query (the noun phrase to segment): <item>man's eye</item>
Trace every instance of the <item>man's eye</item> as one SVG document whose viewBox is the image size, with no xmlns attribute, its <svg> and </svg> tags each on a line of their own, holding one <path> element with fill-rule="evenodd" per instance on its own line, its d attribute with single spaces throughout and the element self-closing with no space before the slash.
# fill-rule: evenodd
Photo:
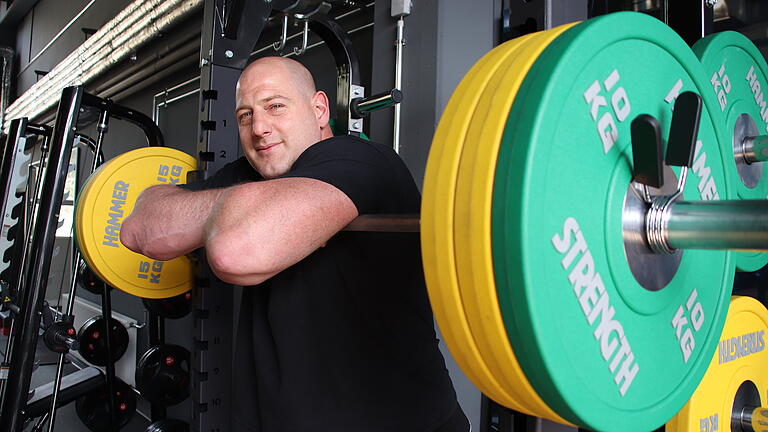
<svg viewBox="0 0 768 432">
<path fill-rule="evenodd" d="M 241 113 L 238 117 L 238 121 L 241 123 L 246 122 L 251 118 L 252 114 L 251 112 L 243 112 L 245 113 Z"/>
<path fill-rule="evenodd" d="M 274 103 L 276 104 L 272 104 L 268 107 L 270 110 L 274 110 L 279 109 L 285 107 L 285 105 L 280 103 Z"/>
</svg>

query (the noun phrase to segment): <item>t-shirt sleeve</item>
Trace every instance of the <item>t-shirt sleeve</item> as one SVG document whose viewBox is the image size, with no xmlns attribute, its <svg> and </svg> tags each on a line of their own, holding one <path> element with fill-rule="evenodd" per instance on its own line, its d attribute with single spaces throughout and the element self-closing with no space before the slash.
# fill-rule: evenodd
<svg viewBox="0 0 768 432">
<path fill-rule="evenodd" d="M 245 158 L 241 157 L 235 161 L 227 164 L 221 168 L 208 178 L 204 180 L 199 180 L 193 181 L 187 184 L 179 185 L 180 188 L 191 191 L 197 191 L 225 187 L 231 186 L 235 184 L 250 180 L 259 180 L 258 175 Z"/>
<path fill-rule="evenodd" d="M 380 212 L 379 197 L 393 193 L 387 180 L 391 173 L 388 161 L 373 144 L 344 137 L 337 137 L 332 139 L 321 141 L 308 148 L 297 160 L 291 170 L 280 178 L 312 178 L 332 185 L 343 192 L 352 200 L 360 214 Z"/>
</svg>

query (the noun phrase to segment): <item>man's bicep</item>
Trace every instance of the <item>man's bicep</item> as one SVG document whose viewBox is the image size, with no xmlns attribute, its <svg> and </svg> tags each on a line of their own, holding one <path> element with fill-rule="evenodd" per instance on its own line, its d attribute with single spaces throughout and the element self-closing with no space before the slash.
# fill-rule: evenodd
<svg viewBox="0 0 768 432">
<path fill-rule="evenodd" d="M 231 189 L 221 201 L 207 227 L 206 250 L 212 267 L 219 277 L 229 282 L 242 284 L 264 275 L 272 275 L 298 262 L 320 247 L 358 215 L 357 207 L 346 194 L 331 184 L 319 180 L 306 178 L 284 178 L 240 185 Z"/>
</svg>

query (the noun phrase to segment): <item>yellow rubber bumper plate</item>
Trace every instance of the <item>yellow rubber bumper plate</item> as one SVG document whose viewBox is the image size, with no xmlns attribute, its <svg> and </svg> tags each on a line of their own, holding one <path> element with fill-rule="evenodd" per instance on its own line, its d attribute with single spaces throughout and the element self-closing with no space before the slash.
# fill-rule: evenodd
<svg viewBox="0 0 768 432">
<path fill-rule="evenodd" d="M 493 273 L 491 242 L 491 200 L 498 148 L 508 115 L 518 89 L 531 66 L 542 51 L 558 36 L 574 24 L 570 24 L 538 34 L 520 46 L 515 54 L 499 67 L 486 86 L 478 102 L 466 135 L 460 162 L 456 189 L 454 235 L 459 290 L 468 323 L 479 351 L 492 373 L 512 396 L 522 404 L 526 413 L 563 423 L 567 423 L 545 404 L 527 380 L 510 345 L 499 307 Z"/>
<path fill-rule="evenodd" d="M 505 390 L 491 372 L 479 351 L 468 326 L 458 288 L 454 255 L 453 234 L 453 218 L 455 187 L 460 157 L 465 135 L 470 123 L 474 110 L 483 90 L 495 71 L 509 58 L 513 56 L 517 48 L 532 36 L 528 35 L 508 42 L 494 49 L 482 57 L 464 77 L 451 97 L 441 118 L 432 143 L 425 172 L 421 213 L 421 240 L 425 277 L 432 308 L 442 336 L 457 363 L 471 381 L 485 394 L 500 404 L 522 412 L 526 408 Z"/>
<path fill-rule="evenodd" d="M 768 199 L 768 168 L 764 162 L 747 163 L 743 155 L 743 141 L 746 136 L 768 135 L 768 112 L 765 107 L 765 91 L 768 87 L 768 65 L 758 48 L 745 36 L 736 32 L 728 31 L 708 36 L 700 40 L 693 46 L 693 50 L 700 59 L 705 70 L 705 78 L 709 81 L 711 94 L 717 97 L 720 110 L 723 114 L 724 122 L 723 135 L 720 140 L 726 165 L 733 179 L 730 183 L 739 198 L 746 199 Z M 752 252 L 738 252 L 734 258 L 737 269 L 744 271 L 755 271 L 768 264 L 768 253 Z"/>
<path fill-rule="evenodd" d="M 494 271 L 500 307 L 512 348 L 528 380 L 547 405 L 569 422 L 596 431 L 650 431 L 664 424 L 685 404 L 709 365 L 727 313 L 734 272 L 729 252 L 682 250 L 680 259 L 636 254 L 633 248 L 644 231 L 643 206 L 624 206 L 635 202 L 630 127 L 633 118 L 646 113 L 658 119 L 664 139 L 668 136 L 676 95 L 688 90 L 702 95 L 703 105 L 693 169 L 685 182 L 684 197 L 688 202 L 702 200 L 718 191 L 721 199 L 730 199 L 718 138 L 722 123 L 699 60 L 673 30 L 648 15 L 626 12 L 597 17 L 566 30 L 539 55 L 516 94 L 500 144 L 493 190 L 491 227 Z M 649 264 L 643 272 L 631 267 L 639 261 Z M 665 271 L 669 279 L 658 282 Z"/>
<path fill-rule="evenodd" d="M 124 218 L 129 215 L 139 194 L 149 186 L 161 184 L 180 184 L 186 181 L 187 172 L 196 169 L 196 160 L 191 156 L 178 150 L 162 147 L 145 147 L 125 153 L 110 160 L 91 175 L 80 193 L 75 214 L 75 229 L 78 246 L 88 266 L 107 284 L 133 295 L 148 298 L 166 298 L 182 294 L 192 288 L 192 267 L 187 256 L 167 261 L 157 261 L 128 250 L 119 240 L 120 230 Z"/>
<path fill-rule="evenodd" d="M 732 420 L 739 422 L 743 411 L 754 411 L 748 408 L 765 406 L 768 401 L 768 354 L 765 343 L 765 337 L 768 330 L 768 310 L 758 301 L 752 298 L 736 296 L 732 299 L 724 328 L 715 354 L 705 375 L 694 394 L 679 413 L 666 424 L 666 432 L 687 432 L 691 431 L 718 432 L 742 432 L 742 427 L 731 428 Z"/>
</svg>

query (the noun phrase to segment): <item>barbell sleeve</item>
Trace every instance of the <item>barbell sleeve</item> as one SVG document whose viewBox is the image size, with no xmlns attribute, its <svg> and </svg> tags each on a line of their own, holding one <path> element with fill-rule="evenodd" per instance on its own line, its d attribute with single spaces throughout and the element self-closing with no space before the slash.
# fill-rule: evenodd
<svg viewBox="0 0 768 432">
<path fill-rule="evenodd" d="M 747 432 L 763 432 L 768 431 L 768 410 L 764 407 L 744 406 L 739 414 L 734 413 L 735 419 L 741 427 L 741 430 Z"/>
<path fill-rule="evenodd" d="M 392 89 L 392 90 L 367 97 L 368 98 L 356 98 L 351 101 L 350 108 L 353 118 L 358 119 L 366 116 L 371 112 L 390 107 L 402 102 L 402 92 L 398 89 Z"/>
<path fill-rule="evenodd" d="M 661 199 L 655 199 L 646 217 L 647 240 L 651 249 L 658 253 L 667 253 L 680 249 L 753 250 L 768 250 L 768 200 L 708 201 L 697 202 L 673 201 Z"/>
<path fill-rule="evenodd" d="M 749 164 L 768 161 L 768 135 L 761 135 L 763 136 L 745 137 L 742 146 L 742 153 L 740 156 Z"/>
</svg>

